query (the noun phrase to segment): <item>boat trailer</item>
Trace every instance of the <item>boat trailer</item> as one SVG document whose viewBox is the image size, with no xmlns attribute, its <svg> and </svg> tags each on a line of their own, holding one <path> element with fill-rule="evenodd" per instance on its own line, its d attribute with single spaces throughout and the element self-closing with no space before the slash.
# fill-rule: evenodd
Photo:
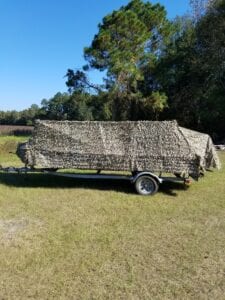
<svg viewBox="0 0 225 300">
<path fill-rule="evenodd" d="M 186 185 L 190 185 L 191 179 L 186 177 L 177 175 L 173 177 L 164 177 L 160 175 L 157 175 L 151 172 L 147 171 L 137 172 L 133 172 L 132 175 L 128 175 L 100 173 L 100 170 L 97 171 L 97 173 L 71 173 L 57 172 L 57 169 L 37 169 L 26 167 L 16 168 L 18 167 L 4 167 L 0 166 L 0 171 L 4 173 L 24 174 L 33 173 L 40 173 L 48 175 L 62 177 L 78 179 L 99 180 L 115 180 L 128 181 L 135 186 L 136 192 L 141 195 L 147 196 L 150 195 L 154 195 L 159 190 L 159 185 L 165 182 L 182 183 Z"/>
</svg>

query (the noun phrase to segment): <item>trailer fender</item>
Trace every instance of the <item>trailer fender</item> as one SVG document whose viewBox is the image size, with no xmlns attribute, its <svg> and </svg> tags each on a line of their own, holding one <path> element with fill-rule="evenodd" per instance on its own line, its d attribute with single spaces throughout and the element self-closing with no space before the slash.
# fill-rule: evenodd
<svg viewBox="0 0 225 300">
<path fill-rule="evenodd" d="M 131 182 L 131 183 L 135 183 L 138 178 L 142 176 L 149 176 L 153 178 L 160 184 L 164 181 L 160 178 L 160 177 L 153 173 L 146 171 L 142 172 L 139 172 L 133 176 L 132 175 Z"/>
</svg>

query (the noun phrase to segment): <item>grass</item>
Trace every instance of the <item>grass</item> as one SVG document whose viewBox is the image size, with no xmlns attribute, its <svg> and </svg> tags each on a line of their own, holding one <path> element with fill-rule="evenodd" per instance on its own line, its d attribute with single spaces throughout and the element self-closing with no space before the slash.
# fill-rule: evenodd
<svg viewBox="0 0 225 300">
<path fill-rule="evenodd" d="M 4 135 L 6 136 L 10 135 L 15 136 L 20 136 L 29 135 L 31 134 L 33 130 L 33 126 L 14 125 L 0 125 L 0 135 Z"/>
<path fill-rule="evenodd" d="M 19 142 L 23 142 L 27 141 L 29 137 L 27 136 L 11 136 L 13 135 L 7 136 L 1 136 L 0 134 L 0 165 L 4 167 L 13 165 L 14 166 L 20 166 L 21 164 L 21 162 L 17 156 L 15 155 L 17 146 Z"/>
<path fill-rule="evenodd" d="M 206 176 L 186 190 L 180 184 L 167 184 L 153 197 L 144 197 L 136 195 L 133 189 L 128 183 L 83 181 L 57 178 L 42 174 L 22 175 L 0 173 L 0 299 L 224 299 L 225 291 L 225 168 L 215 172 L 208 172 Z M 18 158 L 7 152 L 22 138 L 0 137 L 0 163 L 19 164 Z M 225 164 L 225 153 L 220 153 L 221 161 Z M 10 147 L 5 145 L 9 142 L 15 141 Z"/>
</svg>

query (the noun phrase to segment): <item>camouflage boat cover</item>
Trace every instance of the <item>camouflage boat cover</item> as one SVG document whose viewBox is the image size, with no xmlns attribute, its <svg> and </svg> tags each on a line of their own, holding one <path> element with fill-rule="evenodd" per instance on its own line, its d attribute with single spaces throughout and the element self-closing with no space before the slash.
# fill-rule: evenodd
<svg viewBox="0 0 225 300">
<path fill-rule="evenodd" d="M 205 134 L 192 130 L 181 127 L 179 127 L 180 129 L 188 140 L 191 145 L 195 151 L 197 155 L 199 155 L 201 159 L 200 164 L 201 168 L 204 170 L 212 168 L 216 168 L 220 169 L 221 167 L 220 161 L 213 143 L 211 138 L 209 135 Z"/>
<path fill-rule="evenodd" d="M 123 171 L 143 171 L 177 173 L 183 173 L 188 174 L 195 178 L 199 177 L 199 172 L 200 168 L 219 167 L 219 161 L 210 136 L 187 130 L 179 127 L 176 121 L 144 121 L 130 122 L 132 121 L 118 122 L 88 121 L 36 121 L 35 128 L 31 139 L 25 144 L 19 146 L 17 152 L 22 161 L 28 166 L 39 168 L 62 168 L 93 169 Z"/>
</svg>

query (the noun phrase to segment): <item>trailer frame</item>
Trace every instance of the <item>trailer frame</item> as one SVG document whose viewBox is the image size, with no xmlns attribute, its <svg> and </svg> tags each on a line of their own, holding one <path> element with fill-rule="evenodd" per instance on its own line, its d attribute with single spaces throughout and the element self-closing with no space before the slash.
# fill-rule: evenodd
<svg viewBox="0 0 225 300">
<path fill-rule="evenodd" d="M 7 173 L 27 174 L 30 173 L 40 173 L 53 176 L 71 178 L 77 179 L 100 180 L 115 180 L 128 181 L 135 186 L 136 192 L 141 195 L 145 196 L 154 195 L 158 190 L 161 183 L 167 182 L 171 182 L 175 183 L 176 182 L 183 183 L 188 186 L 191 182 L 191 179 L 188 177 L 164 177 L 160 175 L 162 174 L 157 175 L 149 171 L 134 172 L 130 175 L 112 174 L 100 174 L 100 170 L 97 171 L 97 173 L 70 173 L 56 172 L 59 170 L 45 169 L 38 169 L 27 167 L 4 167 L 0 166 L 0 171 Z"/>
</svg>

